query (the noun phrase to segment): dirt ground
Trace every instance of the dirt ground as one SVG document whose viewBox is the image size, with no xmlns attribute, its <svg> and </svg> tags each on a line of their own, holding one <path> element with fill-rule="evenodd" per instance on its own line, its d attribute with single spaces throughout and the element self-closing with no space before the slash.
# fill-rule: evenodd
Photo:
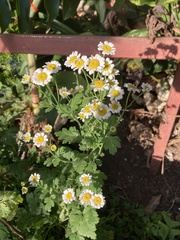
<svg viewBox="0 0 180 240">
<path fill-rule="evenodd" d="M 140 145 L 142 145 L 137 139 L 133 139 L 129 142 L 129 137 L 131 134 L 129 126 L 131 122 L 130 115 L 126 114 L 125 118 L 126 120 L 122 122 L 118 129 L 118 134 L 121 139 L 121 147 L 115 156 L 112 156 L 107 153 L 103 160 L 103 164 L 102 168 L 105 173 L 108 177 L 106 183 L 107 188 L 119 189 L 121 194 L 120 198 L 122 198 L 131 202 L 139 204 L 145 207 L 147 207 L 150 201 L 157 198 L 160 200 L 157 206 L 156 210 L 161 211 L 163 210 L 172 212 L 176 219 L 180 219 L 180 142 L 178 141 L 170 146 L 172 151 L 170 152 L 174 154 L 174 158 L 171 161 L 165 158 L 164 167 L 164 174 L 162 175 L 160 170 L 156 175 L 152 173 L 147 166 L 147 149 L 145 149 Z"/>
</svg>

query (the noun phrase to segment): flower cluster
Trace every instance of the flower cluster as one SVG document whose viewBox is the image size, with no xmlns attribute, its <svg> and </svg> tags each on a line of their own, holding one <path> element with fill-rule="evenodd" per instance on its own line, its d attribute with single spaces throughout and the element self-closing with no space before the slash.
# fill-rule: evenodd
<svg viewBox="0 0 180 240">
<path fill-rule="evenodd" d="M 44 86 L 50 82 L 52 78 L 52 75 L 50 74 L 57 73 L 60 69 L 61 71 L 61 64 L 57 61 L 52 61 L 50 62 L 46 62 L 44 66 L 42 67 L 44 68 L 38 68 L 33 74 L 32 79 L 32 83 L 36 84 L 37 85 Z"/>
<path fill-rule="evenodd" d="M 100 193 L 97 194 L 90 190 L 91 189 L 86 189 L 82 190 L 82 191 L 78 197 L 77 197 L 73 188 L 69 188 L 63 191 L 62 197 L 63 201 L 67 204 L 69 204 L 77 199 L 79 199 L 81 205 L 87 206 L 88 205 L 98 209 L 102 208 L 105 204 L 105 200 L 104 196 Z M 89 174 L 82 174 L 79 179 L 80 182 L 82 186 L 89 186 L 92 181 L 92 176 Z"/>
<path fill-rule="evenodd" d="M 31 141 L 31 139 L 34 145 L 35 146 L 39 148 L 41 147 L 45 147 L 47 144 L 49 140 L 49 135 L 52 131 L 52 126 L 50 124 L 46 124 L 42 129 L 42 131 L 37 133 L 32 137 L 30 132 L 26 132 L 23 136 L 23 141 L 26 143 L 30 143 Z M 57 150 L 56 149 L 56 145 L 52 144 L 50 148 L 53 151 Z"/>
<path fill-rule="evenodd" d="M 115 48 L 113 44 L 109 42 L 105 41 L 98 44 L 97 48 L 101 54 L 96 54 L 89 57 L 82 55 L 76 51 L 72 52 L 66 59 L 64 65 L 70 68 L 74 71 L 78 71 L 78 74 L 83 74 L 87 82 L 86 90 L 82 85 L 78 84 L 74 88 L 68 89 L 65 86 L 57 90 L 62 99 L 69 99 L 70 96 L 72 96 L 78 92 L 85 91 L 84 95 L 90 96 L 89 98 L 90 100 L 88 104 L 82 107 L 78 113 L 77 118 L 83 122 L 87 119 L 93 117 L 100 120 L 107 119 L 113 114 L 120 114 L 122 107 L 120 102 L 124 95 L 124 89 L 120 86 L 116 76 L 119 75 L 119 70 L 116 69 L 114 64 L 112 60 L 106 56 L 115 54 Z M 37 85 L 44 86 L 50 82 L 52 78 L 52 74 L 58 72 L 61 68 L 61 64 L 55 60 L 51 62 L 47 62 L 42 68 L 37 69 L 34 73 L 32 77 L 32 82 Z M 140 91 L 137 86 L 131 83 L 125 83 L 124 86 L 128 91 L 135 92 L 139 93 Z M 141 91 L 143 92 L 152 90 L 152 87 L 148 83 L 143 83 Z"/>
<path fill-rule="evenodd" d="M 38 184 L 40 180 L 40 174 L 36 173 L 32 174 L 31 174 L 28 180 L 30 185 L 34 187 L 36 187 Z M 22 194 L 26 194 L 28 191 L 28 187 L 26 187 L 24 182 L 21 183 L 22 188 L 21 189 Z"/>
</svg>

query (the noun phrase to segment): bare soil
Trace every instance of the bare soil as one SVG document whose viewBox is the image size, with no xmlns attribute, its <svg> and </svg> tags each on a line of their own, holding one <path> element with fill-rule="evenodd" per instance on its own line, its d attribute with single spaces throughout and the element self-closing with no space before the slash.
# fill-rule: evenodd
<svg viewBox="0 0 180 240">
<path fill-rule="evenodd" d="M 112 189 L 119 189 L 121 194 L 120 197 L 133 203 L 136 203 L 146 207 L 153 198 L 159 197 L 160 201 L 156 209 L 158 211 L 163 211 L 163 210 L 172 212 L 176 219 L 180 219 L 180 142 L 176 141 L 174 144 L 170 145 L 170 150 L 173 155 L 173 161 L 171 158 L 171 161 L 165 158 L 164 163 L 164 174 L 162 175 L 160 169 L 158 173 L 154 174 L 149 170 L 147 161 L 148 157 L 148 150 L 143 148 L 141 143 L 136 139 L 129 141 L 129 137 L 131 133 L 129 126 L 131 122 L 130 115 L 126 113 L 125 119 L 119 127 L 118 130 L 118 134 L 121 140 L 121 147 L 118 151 L 115 156 L 112 156 L 107 153 L 103 160 L 103 164 L 102 169 L 107 176 L 106 187 Z"/>
</svg>

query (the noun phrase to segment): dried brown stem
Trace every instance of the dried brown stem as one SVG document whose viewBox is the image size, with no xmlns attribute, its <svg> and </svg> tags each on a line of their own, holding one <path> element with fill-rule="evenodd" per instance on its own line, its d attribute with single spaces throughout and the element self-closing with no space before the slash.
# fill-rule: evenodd
<svg viewBox="0 0 180 240">
<path fill-rule="evenodd" d="M 16 229 L 11 225 L 11 223 L 4 218 L 0 218 L 0 221 L 6 225 L 11 232 L 12 232 L 20 238 L 24 240 L 25 240 L 25 237 Z"/>
</svg>

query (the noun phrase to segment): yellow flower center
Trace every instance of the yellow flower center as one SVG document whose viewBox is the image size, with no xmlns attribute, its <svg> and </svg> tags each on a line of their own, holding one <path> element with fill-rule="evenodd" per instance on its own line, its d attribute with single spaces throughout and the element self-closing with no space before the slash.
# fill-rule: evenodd
<svg viewBox="0 0 180 240">
<path fill-rule="evenodd" d="M 38 74 L 37 77 L 38 81 L 43 82 L 47 79 L 47 74 L 44 72 L 42 72 Z"/>
<path fill-rule="evenodd" d="M 109 81 L 109 84 L 111 87 L 115 85 L 115 84 L 113 81 Z"/>
<path fill-rule="evenodd" d="M 114 97 L 118 97 L 120 93 L 120 91 L 118 90 L 113 90 L 111 93 L 112 96 Z"/>
<path fill-rule="evenodd" d="M 51 131 L 51 127 L 50 126 L 46 126 L 45 129 L 45 131 L 50 132 Z"/>
<path fill-rule="evenodd" d="M 106 83 L 102 80 L 95 80 L 94 83 L 95 88 L 97 88 L 101 89 L 105 84 Z"/>
<path fill-rule="evenodd" d="M 135 88 L 137 87 L 132 84 L 128 84 L 128 87 L 132 89 L 137 89 Z"/>
<path fill-rule="evenodd" d="M 37 183 L 39 179 L 38 180 L 38 176 L 33 176 L 31 180 L 32 182 Z"/>
<path fill-rule="evenodd" d="M 25 138 L 26 141 L 29 141 L 31 139 L 30 135 L 26 135 Z"/>
<path fill-rule="evenodd" d="M 62 95 L 63 97 L 67 97 L 68 95 L 68 93 L 64 91 L 63 90 Z"/>
<path fill-rule="evenodd" d="M 29 76 L 27 75 L 23 77 L 24 82 L 25 81 L 29 81 Z"/>
<path fill-rule="evenodd" d="M 90 60 L 90 61 L 88 65 L 89 68 L 93 70 L 98 68 L 100 65 L 100 64 L 99 60 L 95 59 L 94 59 Z"/>
<path fill-rule="evenodd" d="M 85 193 L 82 198 L 84 202 L 89 202 L 92 196 L 90 193 Z"/>
<path fill-rule="evenodd" d="M 70 64 L 74 63 L 76 61 L 77 57 L 78 56 L 71 56 L 68 61 L 69 61 Z"/>
<path fill-rule="evenodd" d="M 52 63 L 50 64 L 48 64 L 47 67 L 48 70 L 53 71 L 55 68 L 56 70 L 56 65 Z"/>
<path fill-rule="evenodd" d="M 52 151 L 56 151 L 57 148 L 56 145 L 51 145 L 51 149 Z"/>
<path fill-rule="evenodd" d="M 22 192 L 23 194 L 27 193 L 28 189 L 27 187 L 22 187 Z"/>
<path fill-rule="evenodd" d="M 66 195 L 66 200 L 71 200 L 72 198 L 73 197 L 71 192 L 68 192 Z"/>
<path fill-rule="evenodd" d="M 105 65 L 103 69 L 104 71 L 108 71 L 110 68 L 110 64 L 107 62 L 105 62 Z"/>
<path fill-rule="evenodd" d="M 95 102 L 91 105 L 93 106 L 91 107 L 93 111 L 96 111 L 99 107 L 99 103 Z"/>
<path fill-rule="evenodd" d="M 86 177 L 83 177 L 82 182 L 84 183 L 88 183 L 90 180 L 88 176 L 84 176 Z"/>
<path fill-rule="evenodd" d="M 102 203 L 102 199 L 98 196 L 93 199 L 93 200 L 96 205 L 100 205 Z"/>
<path fill-rule="evenodd" d="M 79 112 L 79 115 L 80 119 L 84 119 L 85 118 L 85 114 L 81 112 L 80 114 Z"/>
<path fill-rule="evenodd" d="M 118 108 L 118 104 L 117 103 L 113 103 L 112 105 L 112 109 L 117 110 Z"/>
<path fill-rule="evenodd" d="M 36 142 L 39 144 L 43 143 L 44 141 L 44 137 L 43 136 L 39 136 L 36 138 Z"/>
<path fill-rule="evenodd" d="M 75 93 L 75 89 L 70 89 L 70 93 L 73 94 Z"/>
<path fill-rule="evenodd" d="M 85 106 L 83 110 L 84 112 L 89 113 L 91 112 L 91 106 Z"/>
<path fill-rule="evenodd" d="M 83 67 L 84 63 L 84 60 L 80 59 L 76 60 L 75 63 L 76 68 L 78 68 L 78 69 L 82 67 Z"/>
<path fill-rule="evenodd" d="M 108 53 L 112 51 L 112 48 L 108 45 L 103 45 L 102 47 L 103 51 Z"/>
<path fill-rule="evenodd" d="M 101 116 L 105 116 L 107 112 L 108 111 L 104 108 L 100 108 L 99 110 L 98 108 L 98 114 Z"/>
</svg>

